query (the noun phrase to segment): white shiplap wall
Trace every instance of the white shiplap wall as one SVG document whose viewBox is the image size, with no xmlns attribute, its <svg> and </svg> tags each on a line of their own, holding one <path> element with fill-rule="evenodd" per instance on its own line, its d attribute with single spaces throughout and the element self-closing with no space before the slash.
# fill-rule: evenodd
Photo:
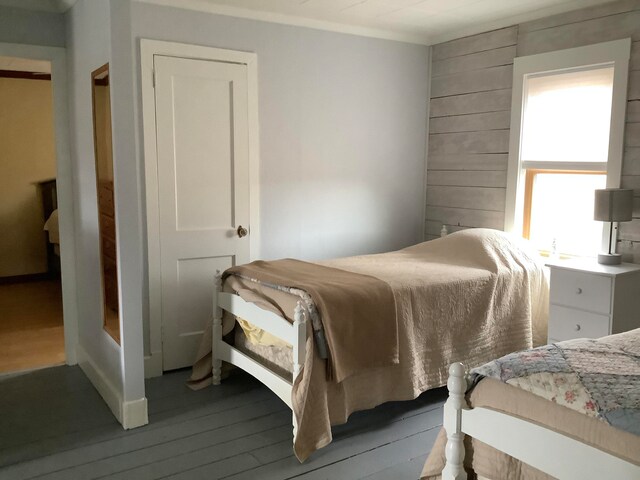
<svg viewBox="0 0 640 480">
<path fill-rule="evenodd" d="M 499 228 L 503 227 L 508 148 L 513 58 L 629 37 L 633 40 L 630 70 L 622 186 L 636 189 L 634 220 L 621 225 L 619 250 L 625 254 L 625 260 L 640 263 L 640 0 L 625 0 L 558 15 L 433 46 L 433 58 L 427 182 L 426 235 L 430 239 L 438 235 L 443 222 L 451 231 L 464 227 L 482 227 Z"/>
<path fill-rule="evenodd" d="M 504 220 L 506 175 L 508 153 L 513 59 L 516 55 L 517 27 L 514 26 L 433 46 L 433 50 L 427 183 L 426 237 L 438 236 L 443 222 L 452 231 L 466 227 L 479 227 L 502 228 Z"/>
</svg>

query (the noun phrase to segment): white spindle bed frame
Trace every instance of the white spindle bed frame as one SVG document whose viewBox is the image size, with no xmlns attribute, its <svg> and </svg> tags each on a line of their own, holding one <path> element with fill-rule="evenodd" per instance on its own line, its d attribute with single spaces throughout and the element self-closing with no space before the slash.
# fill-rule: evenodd
<svg viewBox="0 0 640 480">
<path fill-rule="evenodd" d="M 307 330 L 307 316 L 303 303 L 299 300 L 294 311 L 294 320 L 293 324 L 280 316 L 259 307 L 242 299 L 240 296 L 222 291 L 222 277 L 218 270 L 214 282 L 212 344 L 212 383 L 218 386 L 221 382 L 221 366 L 224 361 L 243 369 L 267 386 L 293 410 L 292 401 L 292 386 L 302 369 L 305 357 Z M 292 345 L 293 349 L 293 382 L 286 379 L 224 341 L 222 335 L 222 324 L 223 310 L 243 319 Z M 295 413 L 292 417 L 294 439 L 297 432 Z"/>
<path fill-rule="evenodd" d="M 462 363 L 453 363 L 449 370 L 448 388 L 449 396 L 444 406 L 443 425 L 447 433 L 447 443 L 445 448 L 446 464 L 442 474 L 442 480 L 461 480 L 466 478 L 463 462 L 465 457 L 464 436 L 468 435 L 540 470 L 557 478 L 583 480 L 589 478 L 640 479 L 640 467 L 601 450 L 537 424 L 511 415 L 486 408 L 469 408 L 465 398 L 467 387 L 466 369 Z M 302 302 L 298 301 L 294 314 L 293 324 L 282 317 L 243 300 L 240 296 L 222 291 L 221 273 L 217 272 L 215 279 L 213 301 L 212 356 L 212 383 L 218 386 L 221 382 L 221 363 L 225 361 L 245 370 L 269 388 L 292 409 L 292 386 L 304 365 L 307 333 L 307 314 Z M 222 337 L 222 322 L 223 310 L 241 318 L 291 344 L 293 348 L 293 378 L 291 382 L 224 341 Z M 294 413 L 292 417 L 294 439 L 297 432 L 296 418 Z"/>
<path fill-rule="evenodd" d="M 455 363 L 450 366 L 448 384 L 449 396 L 444 406 L 444 414 L 443 425 L 447 433 L 447 443 L 445 448 L 446 464 L 442 474 L 442 480 L 459 480 L 467 478 L 463 465 L 465 455 L 464 436 L 468 435 L 556 478 L 581 480 L 594 478 L 611 479 L 640 479 L 640 467 L 601 450 L 537 424 L 511 415 L 487 408 L 469 408 L 465 398 L 467 387 L 467 378 L 464 365 L 460 363 Z"/>
</svg>

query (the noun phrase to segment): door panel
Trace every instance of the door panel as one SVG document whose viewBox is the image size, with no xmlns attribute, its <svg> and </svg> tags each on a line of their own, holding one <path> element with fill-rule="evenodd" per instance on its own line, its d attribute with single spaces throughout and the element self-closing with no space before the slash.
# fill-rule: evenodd
<svg viewBox="0 0 640 480">
<path fill-rule="evenodd" d="M 249 261 L 249 241 L 247 237 L 239 238 L 235 233 L 238 226 L 249 227 L 249 188 L 247 67 L 243 65 L 172 57 L 156 56 L 154 62 L 156 81 L 156 110 L 160 227 L 163 363 L 164 371 L 192 365 L 204 329 L 212 316 L 213 281 L 216 270 L 223 270 L 233 265 Z"/>
<path fill-rule="evenodd" d="M 175 122 L 182 127 L 188 124 L 188 128 L 178 128 L 175 132 L 175 138 L 177 225 L 178 230 L 205 229 L 233 225 L 233 186 L 231 182 L 233 165 L 231 133 L 233 113 L 231 81 L 212 81 L 206 78 L 193 77 L 176 75 L 173 79 L 174 107 Z M 190 118 L 200 119 L 193 125 Z M 211 158 L 216 158 L 215 163 L 207 160 Z"/>
</svg>

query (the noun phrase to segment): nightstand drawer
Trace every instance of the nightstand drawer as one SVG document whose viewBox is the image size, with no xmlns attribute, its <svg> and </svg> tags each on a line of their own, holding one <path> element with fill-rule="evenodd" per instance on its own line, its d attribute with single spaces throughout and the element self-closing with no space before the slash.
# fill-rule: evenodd
<svg viewBox="0 0 640 480">
<path fill-rule="evenodd" d="M 607 276 L 584 273 L 560 269 L 552 269 L 551 280 L 550 301 L 552 304 L 569 306 L 604 314 L 609 314 L 611 306 L 611 278 Z"/>
<path fill-rule="evenodd" d="M 609 316 L 595 314 L 576 310 L 555 305 L 551 305 L 549 313 L 549 323 L 548 338 L 560 341 L 576 338 L 598 338 L 604 336 L 609 335 Z"/>
</svg>

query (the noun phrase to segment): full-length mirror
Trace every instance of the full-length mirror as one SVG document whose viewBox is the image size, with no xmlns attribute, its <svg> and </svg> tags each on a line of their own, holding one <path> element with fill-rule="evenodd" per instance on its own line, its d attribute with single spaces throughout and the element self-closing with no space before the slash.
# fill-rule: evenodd
<svg viewBox="0 0 640 480">
<path fill-rule="evenodd" d="M 92 73 L 93 119 L 97 191 L 97 200 L 99 220 L 102 283 L 104 306 L 104 328 L 116 342 L 120 343 L 119 313 L 119 301 L 117 277 L 116 232 L 114 194 L 110 98 L 109 75 L 109 65 L 105 64 Z"/>
</svg>

